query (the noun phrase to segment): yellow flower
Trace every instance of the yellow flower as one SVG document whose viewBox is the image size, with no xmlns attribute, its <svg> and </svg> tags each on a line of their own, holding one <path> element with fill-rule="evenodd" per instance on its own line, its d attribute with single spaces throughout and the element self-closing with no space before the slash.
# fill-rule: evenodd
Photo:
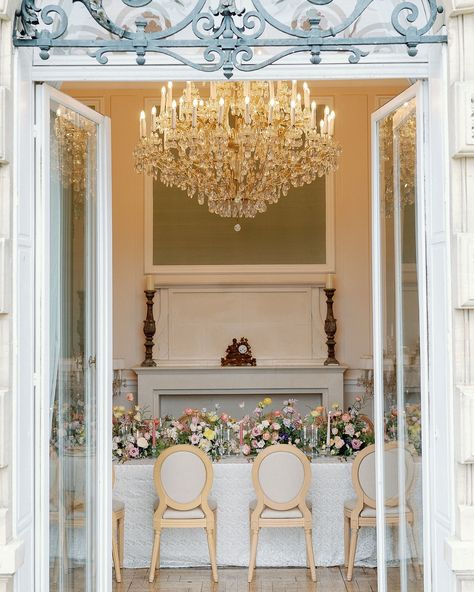
<svg viewBox="0 0 474 592">
<path fill-rule="evenodd" d="M 333 410 L 337 410 L 339 409 L 339 405 L 338 403 L 334 403 L 333 405 L 332 403 L 332 408 Z"/>
<path fill-rule="evenodd" d="M 136 415 L 135 414 L 133 419 L 136 421 L 141 421 L 141 415 L 142 414 L 138 413 Z"/>
<path fill-rule="evenodd" d="M 272 404 L 272 399 L 270 397 L 266 397 L 263 401 L 263 403 L 266 407 L 267 406 Z"/>
<path fill-rule="evenodd" d="M 208 439 L 206 440 L 211 440 L 211 441 L 215 439 L 215 431 L 211 430 L 210 428 L 206 428 L 203 433 L 204 438 Z"/>
<path fill-rule="evenodd" d="M 216 423 L 218 420 L 218 416 L 214 414 L 209 417 L 209 421 L 212 423 Z"/>
</svg>

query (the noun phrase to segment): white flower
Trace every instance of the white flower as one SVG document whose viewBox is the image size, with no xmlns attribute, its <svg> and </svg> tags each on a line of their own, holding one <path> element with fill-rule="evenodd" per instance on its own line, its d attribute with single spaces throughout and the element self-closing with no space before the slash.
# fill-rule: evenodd
<svg viewBox="0 0 474 592">
<path fill-rule="evenodd" d="M 197 429 L 195 424 L 191 423 L 190 428 L 191 432 L 195 432 L 196 430 Z"/>
<path fill-rule="evenodd" d="M 118 449 L 118 445 L 117 442 L 113 442 L 112 445 L 112 450 L 116 450 Z"/>
<path fill-rule="evenodd" d="M 147 439 L 143 437 L 139 437 L 137 441 L 137 442 L 138 447 L 145 449 L 148 447 L 148 443 Z"/>
<path fill-rule="evenodd" d="M 130 434 L 129 436 L 128 434 L 127 441 L 133 443 L 135 442 L 135 440 L 134 436 Z"/>
<path fill-rule="evenodd" d="M 263 448 L 265 446 L 265 442 L 263 439 L 258 441 L 257 446 L 259 448 Z"/>
<path fill-rule="evenodd" d="M 262 427 L 264 428 L 268 428 L 270 424 L 271 423 L 267 420 L 263 420 L 261 424 Z"/>
</svg>

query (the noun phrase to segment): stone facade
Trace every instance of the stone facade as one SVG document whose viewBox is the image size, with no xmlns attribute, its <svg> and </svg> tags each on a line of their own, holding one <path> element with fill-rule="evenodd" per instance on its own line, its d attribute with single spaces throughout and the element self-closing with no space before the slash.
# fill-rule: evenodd
<svg viewBox="0 0 474 592">
<path fill-rule="evenodd" d="M 450 540 L 446 541 L 446 556 L 451 568 L 456 575 L 457 592 L 474 592 L 474 439 L 472 435 L 474 423 L 474 61 L 474 0 L 446 0 L 448 35 L 450 112 L 454 115 L 450 121 L 450 205 L 453 261 L 452 324 L 453 378 L 455 430 L 455 486 L 456 516 Z M 13 53 L 11 41 L 12 16 L 18 0 L 0 0 L 0 592 L 32 592 L 22 588 L 21 583 L 14 587 L 15 575 L 22 562 L 24 542 L 16 538 L 17 528 L 12 497 L 16 472 L 12 430 L 17 413 L 15 407 L 16 329 L 17 319 L 14 271 L 16 267 L 15 200 L 12 178 L 12 157 L 14 148 L 9 124 L 13 121 Z"/>
<path fill-rule="evenodd" d="M 454 407 L 455 491 L 456 512 L 452 538 L 446 543 L 446 557 L 451 568 L 456 575 L 457 592 L 472 592 L 474 588 L 474 441 L 472 435 L 474 420 L 474 294 L 473 290 L 474 274 L 474 59 L 474 2 L 470 0 L 452 0 L 446 3 L 449 43 L 449 78 L 450 112 L 454 114 L 450 122 L 450 192 L 451 242 L 453 257 L 453 287 L 452 334 Z"/>
</svg>

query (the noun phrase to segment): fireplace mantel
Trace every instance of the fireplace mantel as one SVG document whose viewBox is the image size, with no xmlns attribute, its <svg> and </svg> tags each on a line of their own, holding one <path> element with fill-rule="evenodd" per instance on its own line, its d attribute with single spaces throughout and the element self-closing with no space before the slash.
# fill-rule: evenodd
<svg viewBox="0 0 474 592">
<path fill-rule="evenodd" d="M 275 366 L 238 367 L 169 365 L 161 365 L 151 368 L 137 367 L 133 369 L 138 377 L 138 402 L 149 409 L 156 417 L 160 416 L 160 397 L 166 395 L 201 395 L 217 393 L 232 395 L 252 394 L 261 395 L 285 394 L 289 396 L 304 393 L 321 393 L 323 406 L 329 407 L 334 403 L 343 403 L 343 378 L 346 366 L 329 366 L 310 364 L 288 364 Z"/>
</svg>

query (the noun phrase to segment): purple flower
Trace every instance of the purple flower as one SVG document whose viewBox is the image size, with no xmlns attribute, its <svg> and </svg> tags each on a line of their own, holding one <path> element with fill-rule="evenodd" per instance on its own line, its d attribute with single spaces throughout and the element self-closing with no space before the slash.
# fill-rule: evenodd
<svg viewBox="0 0 474 592">
<path fill-rule="evenodd" d="M 352 441 L 352 448 L 355 450 L 359 450 L 363 444 L 362 441 L 356 438 L 355 437 Z"/>
</svg>

